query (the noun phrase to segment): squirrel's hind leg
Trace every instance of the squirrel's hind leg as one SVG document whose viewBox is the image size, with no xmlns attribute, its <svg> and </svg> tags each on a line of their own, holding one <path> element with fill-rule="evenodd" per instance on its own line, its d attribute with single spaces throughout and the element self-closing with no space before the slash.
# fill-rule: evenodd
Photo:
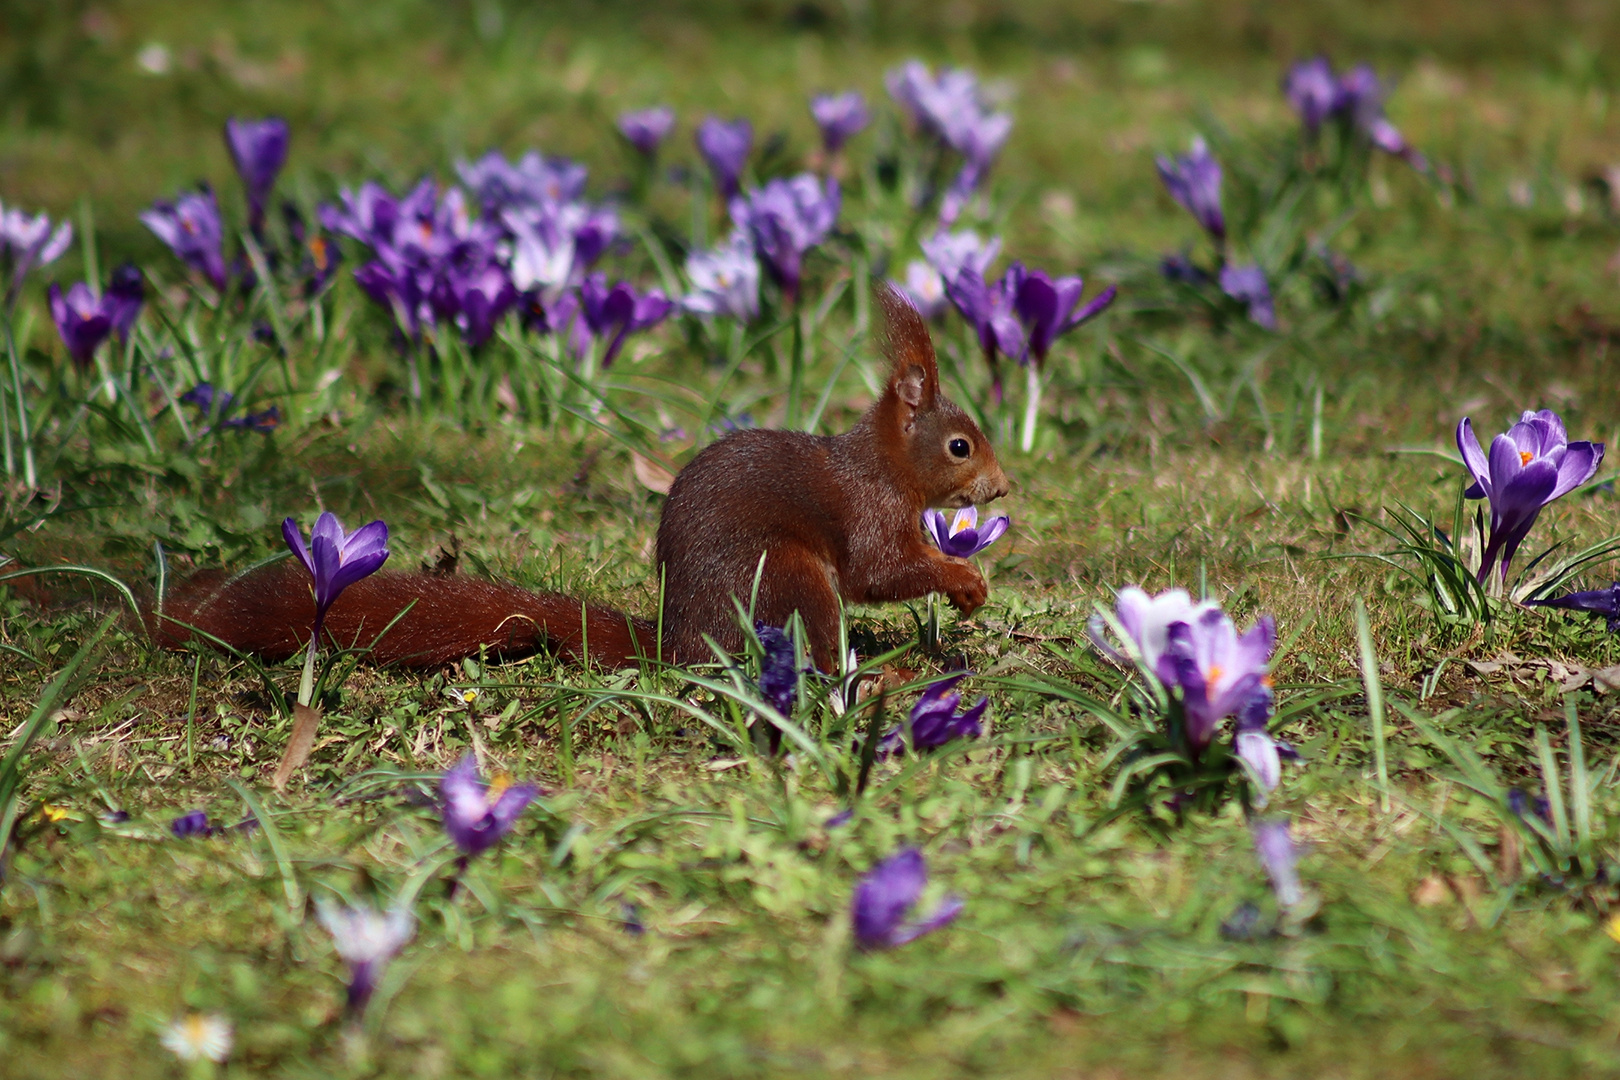
<svg viewBox="0 0 1620 1080">
<path fill-rule="evenodd" d="M 785 626 L 794 612 L 798 612 L 808 634 L 812 661 L 820 672 L 836 671 L 840 620 L 840 606 L 830 567 L 810 550 L 796 546 L 782 546 L 772 549 L 766 563 L 755 611 L 755 620 L 779 627 Z"/>
</svg>

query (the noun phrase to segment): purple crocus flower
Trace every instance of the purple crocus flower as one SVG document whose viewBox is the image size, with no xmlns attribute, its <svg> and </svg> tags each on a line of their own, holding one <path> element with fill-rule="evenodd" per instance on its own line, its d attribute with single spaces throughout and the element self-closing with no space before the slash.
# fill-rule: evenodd
<svg viewBox="0 0 1620 1080">
<path fill-rule="evenodd" d="M 491 259 L 472 269 L 449 268 L 442 277 L 437 291 L 445 315 L 455 322 L 467 346 L 476 347 L 487 341 L 500 318 L 518 303 L 519 295 L 505 269 Z"/>
<path fill-rule="evenodd" d="M 1258 819 L 1251 823 L 1251 834 L 1257 854 L 1271 882 L 1279 904 L 1284 909 L 1296 906 L 1302 900 L 1302 891 L 1296 867 L 1298 851 L 1290 835 L 1288 821 L 1281 819 Z"/>
<path fill-rule="evenodd" d="M 920 246 L 929 264 L 936 270 L 947 286 L 964 270 L 971 270 L 983 279 L 988 277 L 989 267 L 1000 252 L 1002 242 L 999 237 L 981 238 L 977 232 L 969 230 L 954 232 L 939 231 L 921 241 Z"/>
<path fill-rule="evenodd" d="M 204 417 L 215 415 L 215 403 L 218 399 L 218 415 L 223 416 L 229 409 L 235 395 L 228 391 L 217 390 L 210 382 L 201 382 L 178 397 L 180 403 L 195 406 Z"/>
<path fill-rule="evenodd" d="M 417 337 L 431 312 L 425 311 L 427 294 L 420 275 L 408 268 L 392 265 L 382 260 L 373 260 L 354 270 L 354 279 L 361 289 L 375 302 L 392 312 L 401 330 L 410 338 Z"/>
<path fill-rule="evenodd" d="M 411 938 L 414 930 L 414 917 L 409 910 L 395 910 L 383 915 L 368 905 L 342 908 L 325 900 L 316 902 L 318 919 L 332 937 L 335 949 L 349 968 L 350 977 L 347 989 L 347 1007 L 352 1017 L 361 1016 L 387 965 Z"/>
<path fill-rule="evenodd" d="M 1273 301 L 1266 275 L 1257 264 L 1236 265 L 1227 264 L 1220 270 L 1219 283 L 1226 296 L 1246 305 L 1249 319 L 1266 330 L 1276 331 L 1277 323 Z"/>
<path fill-rule="evenodd" d="M 728 201 L 737 193 L 742 172 L 752 149 L 753 137 L 752 125 L 745 119 L 738 119 L 728 123 L 710 114 L 699 126 L 695 134 L 697 148 L 710 169 L 721 197 Z"/>
<path fill-rule="evenodd" d="M 1593 590 L 1573 592 L 1559 597 L 1526 601 L 1527 606 L 1540 606 L 1553 607 L 1601 615 L 1605 617 L 1607 630 L 1612 633 L 1620 630 L 1620 582 L 1615 582 L 1611 586 Z"/>
<path fill-rule="evenodd" d="M 653 327 L 666 318 L 674 305 L 657 287 L 640 294 L 628 283 L 621 281 L 609 288 L 604 273 L 595 273 L 586 278 L 580 287 L 581 309 L 584 325 L 596 337 L 610 336 L 600 362 L 604 369 L 611 365 L 629 334 Z"/>
<path fill-rule="evenodd" d="M 909 719 L 910 743 L 915 751 L 936 749 L 955 739 L 976 739 L 983 733 L 981 722 L 988 705 L 988 697 L 982 697 L 975 705 L 959 714 L 955 711 L 961 703 L 961 695 L 953 690 L 969 673 L 961 672 L 933 682 L 925 689 L 911 710 Z M 877 757 L 884 757 L 904 749 L 903 728 L 896 727 L 881 738 L 876 749 Z"/>
<path fill-rule="evenodd" d="M 966 905 L 953 895 L 945 898 L 933 913 L 921 921 L 907 922 L 906 917 L 918 901 L 927 883 L 927 867 L 921 852 L 914 848 L 905 848 L 890 858 L 878 864 L 858 882 L 852 901 L 852 917 L 855 940 L 859 948 L 867 951 L 897 947 L 949 924 L 961 914 Z"/>
<path fill-rule="evenodd" d="M 102 298 L 102 308 L 109 318 L 112 330 L 123 341 L 127 341 L 144 303 L 145 294 L 143 277 L 140 270 L 134 264 L 126 263 L 115 269 L 109 280 L 109 285 Z"/>
<path fill-rule="evenodd" d="M 1194 619 L 1169 625 L 1165 650 L 1158 660 L 1158 677 L 1168 687 L 1180 687 L 1187 745 L 1195 756 L 1207 748 L 1221 719 L 1230 716 L 1248 704 L 1265 681 L 1267 664 L 1275 641 L 1275 620 L 1263 615 L 1249 631 L 1240 636 L 1230 618 L 1217 607 L 1204 608 Z"/>
<path fill-rule="evenodd" d="M 985 357 L 992 370 L 993 385 L 992 392 L 996 401 L 1001 401 L 1002 387 L 997 358 L 999 353 L 1004 353 L 1021 363 L 1025 360 L 1026 338 L 1016 313 L 1015 305 L 1021 267 L 1014 266 L 1001 280 L 988 284 L 972 267 L 964 268 L 953 278 L 947 277 L 945 281 L 946 292 L 952 303 L 975 330 Z"/>
<path fill-rule="evenodd" d="M 8 311 L 14 301 L 25 277 L 34 267 L 47 265 L 61 256 L 71 244 L 74 235 L 71 224 L 64 221 L 52 230 L 50 219 L 43 212 L 32 216 L 15 207 L 7 209 L 0 205 L 0 253 L 10 262 L 10 276 L 6 286 L 5 300 Z"/>
<path fill-rule="evenodd" d="M 1372 146 L 1384 152 L 1403 159 L 1420 171 L 1427 169 L 1427 161 L 1385 116 L 1384 102 L 1388 89 L 1369 65 L 1362 64 L 1343 75 L 1339 80 L 1336 110 L 1367 138 Z"/>
<path fill-rule="evenodd" d="M 738 229 L 725 243 L 711 250 L 695 252 L 688 257 L 685 269 L 693 290 L 681 300 L 682 309 L 690 313 L 706 316 L 726 316 L 748 322 L 758 316 L 760 304 L 759 291 L 761 269 L 750 235 Z"/>
<path fill-rule="evenodd" d="M 82 369 L 88 367 L 96 350 L 112 331 L 111 317 L 104 307 L 103 301 L 94 295 L 85 282 L 76 283 L 64 294 L 59 284 L 53 282 L 48 289 L 49 306 L 60 336 L 74 362 Z"/>
<path fill-rule="evenodd" d="M 1186 209 L 1218 243 L 1225 240 L 1225 222 L 1221 204 L 1221 168 L 1202 137 L 1192 139 L 1189 153 L 1173 159 L 1161 156 L 1155 160 L 1161 180 L 1172 198 Z"/>
<path fill-rule="evenodd" d="M 672 131 L 676 120 L 675 110 L 665 104 L 639 110 L 627 111 L 619 115 L 617 123 L 618 130 L 635 149 L 648 158 L 655 157 L 659 147 Z"/>
<path fill-rule="evenodd" d="M 476 162 L 458 161 L 455 166 L 459 177 L 470 189 L 488 214 L 519 207 L 536 208 L 548 205 L 576 202 L 583 196 L 588 173 L 585 166 L 564 157 L 546 157 L 532 149 L 514 164 L 492 149 Z"/>
<path fill-rule="evenodd" d="M 1464 462 L 1475 482 L 1463 493 L 1467 499 L 1487 498 L 1491 509 L 1490 535 L 1476 576 L 1481 583 L 1499 564 L 1501 580 L 1506 580 L 1509 563 L 1544 506 L 1585 484 L 1595 473 L 1604 455 L 1604 444 L 1584 441 L 1569 442 L 1564 424 L 1558 414 L 1546 409 L 1535 412 L 1525 411 L 1517 423 L 1492 441 L 1488 457 L 1482 449 L 1467 416 L 1458 424 L 1456 440 Z"/>
<path fill-rule="evenodd" d="M 840 94 L 818 94 L 811 98 L 810 110 L 821 134 L 825 151 L 830 155 L 839 152 L 847 141 L 866 127 L 870 120 L 870 113 L 863 95 L 853 90 Z"/>
<path fill-rule="evenodd" d="M 947 524 L 945 514 L 939 509 L 928 509 L 923 512 L 923 525 L 942 552 L 947 555 L 960 558 L 968 558 L 987 548 L 1004 534 L 1010 526 L 1010 517 L 1002 515 L 990 519 L 982 530 L 978 528 L 978 513 L 975 507 L 969 506 L 957 510 L 951 522 Z"/>
<path fill-rule="evenodd" d="M 940 209 L 940 223 L 948 227 L 957 219 L 993 164 L 1010 133 L 1012 122 L 1010 115 L 1003 113 L 973 115 L 956 124 L 947 134 L 947 141 L 964 156 L 964 163 L 942 198 Z"/>
<path fill-rule="evenodd" d="M 1310 59 L 1299 61 L 1290 67 L 1283 79 L 1283 90 L 1290 104 L 1299 115 L 1307 131 L 1314 134 L 1325 120 L 1338 108 L 1340 99 L 1339 86 L 1329 62 L 1325 57 L 1318 56 Z"/>
<path fill-rule="evenodd" d="M 170 831 L 175 838 L 207 837 L 212 835 L 216 830 L 210 825 L 207 814 L 204 810 L 198 809 L 189 812 L 174 819 L 170 825 Z"/>
<path fill-rule="evenodd" d="M 1219 611 L 1219 605 L 1212 601 L 1193 602 L 1187 590 L 1176 588 L 1151 596 L 1137 586 L 1128 586 L 1118 591 L 1115 610 L 1116 619 L 1128 638 L 1135 655 L 1126 657 L 1108 643 L 1104 635 L 1105 625 L 1100 616 L 1093 616 L 1088 625 L 1089 634 L 1099 650 L 1117 662 L 1133 661 L 1144 671 L 1158 678 L 1161 660 L 1169 646 L 1169 630 L 1174 624 L 1194 622 L 1209 611 Z"/>
<path fill-rule="evenodd" d="M 470 753 L 444 775 L 439 790 L 443 801 L 443 821 L 447 834 L 464 856 L 476 856 L 496 844 L 513 826 L 523 811 L 539 794 L 538 786 L 529 783 L 510 785 L 499 777 L 488 785 L 480 775 L 475 758 Z"/>
<path fill-rule="evenodd" d="M 266 203 L 278 175 L 286 161 L 289 145 L 289 126 L 284 119 L 272 117 L 260 120 L 241 120 L 233 117 L 227 120 L 225 127 L 225 140 L 238 173 L 243 181 L 248 197 L 251 228 L 257 235 L 262 228 Z"/>
<path fill-rule="evenodd" d="M 538 290 L 553 298 L 562 290 L 576 284 L 619 234 L 619 218 L 610 208 L 594 208 L 578 202 L 515 208 L 502 214 L 502 221 L 511 237 L 510 270 L 514 285 L 521 291 Z"/>
<path fill-rule="evenodd" d="M 1014 302 L 1015 311 L 1028 332 L 1027 346 L 1039 365 L 1043 364 L 1048 351 L 1056 338 L 1097 316 L 1113 302 L 1118 288 L 1112 285 L 1077 310 L 1083 291 L 1083 279 L 1077 275 L 1052 279 L 1044 271 L 1032 270 L 1021 274 Z"/>
<path fill-rule="evenodd" d="M 890 279 L 891 286 L 897 291 L 926 319 L 936 318 L 945 310 L 949 302 L 946 295 L 944 279 L 936 269 L 925 260 L 911 260 L 907 265 L 905 280 Z"/>
<path fill-rule="evenodd" d="M 319 515 L 307 547 L 295 518 L 284 518 L 282 533 L 288 546 L 312 577 L 316 607 L 312 645 L 319 637 L 326 613 L 344 589 L 380 569 L 389 556 L 387 548 L 388 528 L 382 520 L 374 521 L 347 535 L 333 513 L 325 512 Z"/>
<path fill-rule="evenodd" d="M 795 703 L 800 673 L 795 648 L 791 638 L 781 629 L 761 623 L 755 623 L 756 634 L 764 652 L 758 686 L 761 696 L 782 716 L 791 717 Z"/>
<path fill-rule="evenodd" d="M 811 173 L 801 173 L 789 179 L 775 178 L 762 187 L 731 200 L 730 213 L 738 228 L 752 236 L 757 253 L 790 302 L 798 295 L 804 253 L 825 239 L 836 222 L 840 207 L 840 190 L 836 179 L 820 180 Z"/>
<path fill-rule="evenodd" d="M 196 192 L 183 192 L 173 202 L 158 200 L 139 219 L 186 264 L 204 275 L 217 290 L 223 290 L 226 283 L 226 266 L 223 253 L 223 229 L 216 199 L 211 188 L 204 183 Z"/>
</svg>

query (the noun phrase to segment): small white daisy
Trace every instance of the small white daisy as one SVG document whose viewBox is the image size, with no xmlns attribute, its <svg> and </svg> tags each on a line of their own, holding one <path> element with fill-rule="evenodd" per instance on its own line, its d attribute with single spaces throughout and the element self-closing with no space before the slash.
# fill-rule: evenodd
<svg viewBox="0 0 1620 1080">
<path fill-rule="evenodd" d="M 229 1056 L 233 1042 L 233 1029 L 229 1020 L 220 1014 L 192 1013 L 166 1026 L 161 1035 L 161 1043 L 182 1061 L 191 1062 L 205 1059 L 217 1063 L 224 1063 Z"/>
</svg>

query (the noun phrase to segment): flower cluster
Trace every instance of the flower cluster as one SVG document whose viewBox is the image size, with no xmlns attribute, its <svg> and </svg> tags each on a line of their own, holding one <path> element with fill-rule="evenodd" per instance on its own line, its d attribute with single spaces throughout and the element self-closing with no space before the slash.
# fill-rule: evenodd
<svg viewBox="0 0 1620 1080">
<path fill-rule="evenodd" d="M 1227 261 L 1225 247 L 1227 236 L 1221 193 L 1222 171 L 1203 138 L 1194 137 L 1188 154 L 1171 158 L 1160 156 L 1157 160 L 1158 174 L 1167 191 L 1177 203 L 1189 212 L 1215 243 L 1219 254 L 1219 265 L 1214 275 L 1206 272 L 1184 257 L 1174 257 L 1165 264 L 1166 277 L 1197 284 L 1215 280 L 1224 294 L 1245 307 L 1250 320 L 1268 330 L 1278 329 L 1269 281 L 1263 269 L 1256 263 L 1238 264 Z"/>
<path fill-rule="evenodd" d="M 1360 64 L 1342 75 L 1336 76 L 1327 57 L 1319 56 L 1295 63 L 1283 77 L 1283 91 L 1293 109 L 1299 115 L 1308 135 L 1315 138 L 1325 121 L 1337 121 L 1363 138 L 1374 148 L 1402 159 L 1421 171 L 1427 169 L 1427 162 L 1423 155 L 1412 147 L 1385 115 L 1384 104 L 1388 89 L 1369 64 Z"/>
<path fill-rule="evenodd" d="M 5 308 L 9 313 L 16 300 L 24 280 L 31 270 L 50 264 L 62 256 L 71 244 L 74 236 L 71 224 L 64 221 L 53 229 L 49 217 L 43 213 L 31 215 L 14 206 L 8 209 L 0 203 L 0 258 L 6 271 Z"/>
<path fill-rule="evenodd" d="M 885 80 L 890 96 L 909 113 L 919 133 L 933 138 L 959 155 L 963 164 L 940 201 L 940 225 L 947 228 L 954 223 L 984 179 L 1011 132 L 1012 119 L 1009 113 L 992 111 L 977 77 L 966 69 L 944 68 L 936 75 L 923 63 L 914 59 L 886 73 Z"/>
<path fill-rule="evenodd" d="M 1131 664 L 1166 690 L 1169 746 L 1183 763 L 1174 780 L 1185 787 L 1195 782 L 1201 771 L 1238 768 L 1247 780 L 1245 804 L 1262 809 L 1280 781 L 1281 759 L 1297 760 L 1296 751 L 1270 734 L 1273 698 L 1267 669 L 1275 639 L 1275 621 L 1263 615 L 1249 631 L 1240 634 L 1228 615 L 1213 601 L 1194 602 L 1184 589 L 1171 589 L 1152 597 L 1134 585 L 1119 591 L 1112 619 L 1122 648 L 1116 649 L 1104 635 L 1109 621 L 1100 615 L 1092 619 L 1089 632 L 1099 649 L 1118 662 Z M 1294 850 L 1286 821 L 1255 819 L 1252 823 L 1256 849 L 1273 882 L 1281 905 L 1289 908 L 1299 901 L 1299 886 L 1294 870 Z M 1210 753 L 1222 720 L 1235 717 L 1231 744 L 1225 756 Z"/>
</svg>

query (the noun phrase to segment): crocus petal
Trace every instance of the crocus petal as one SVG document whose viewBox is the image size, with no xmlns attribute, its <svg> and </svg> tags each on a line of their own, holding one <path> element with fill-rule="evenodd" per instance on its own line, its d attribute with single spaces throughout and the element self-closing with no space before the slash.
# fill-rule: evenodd
<svg viewBox="0 0 1620 1080">
<path fill-rule="evenodd" d="M 1456 433 L 1456 441 L 1465 465 L 1474 479 L 1474 483 L 1465 493 L 1466 498 L 1478 498 L 1487 497 L 1491 488 L 1491 476 L 1489 462 L 1473 430 L 1470 418 L 1465 417 L 1459 422 Z"/>
<path fill-rule="evenodd" d="M 1237 756 L 1248 764 L 1254 771 L 1264 792 L 1270 792 L 1276 788 L 1280 780 L 1280 761 L 1277 746 L 1270 736 L 1260 732 L 1238 732 L 1234 739 L 1234 750 Z"/>
<path fill-rule="evenodd" d="M 998 515 L 987 522 L 983 528 L 979 530 L 977 545 L 978 549 L 982 550 L 994 542 L 1007 532 L 1010 527 L 1010 517 L 1006 515 Z"/>
<path fill-rule="evenodd" d="M 287 516 L 284 520 L 282 527 L 283 536 L 289 548 L 304 566 L 307 572 L 313 577 L 316 573 L 314 563 L 310 553 L 306 546 L 300 529 L 295 519 Z"/>
<path fill-rule="evenodd" d="M 852 902 L 852 919 L 856 942 L 863 949 L 890 947 L 905 915 L 916 902 L 926 885 L 927 869 L 921 852 L 914 848 L 907 848 L 875 866 L 858 884 Z"/>
<path fill-rule="evenodd" d="M 904 924 L 891 935 L 889 943 L 893 946 L 904 945 L 920 937 L 944 927 L 956 919 L 965 908 L 965 901 L 955 896 L 946 896 L 930 916 L 922 920 Z"/>
<path fill-rule="evenodd" d="M 1595 474 L 1603 458 L 1604 444 L 1581 441 L 1567 444 L 1564 456 L 1558 465 L 1558 479 L 1548 501 L 1557 499 L 1583 485 Z"/>
</svg>

